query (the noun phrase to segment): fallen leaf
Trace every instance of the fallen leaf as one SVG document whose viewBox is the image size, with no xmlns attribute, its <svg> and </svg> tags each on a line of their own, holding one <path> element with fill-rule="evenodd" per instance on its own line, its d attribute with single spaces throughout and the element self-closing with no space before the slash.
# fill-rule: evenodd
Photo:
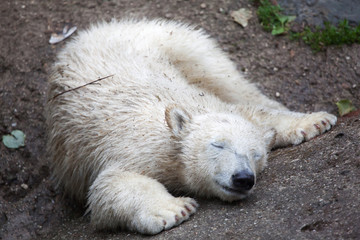
<svg viewBox="0 0 360 240">
<path fill-rule="evenodd" d="M 248 20 L 252 17 L 252 13 L 251 10 L 243 8 L 240 9 L 236 11 L 232 11 L 230 15 L 234 20 L 236 22 L 240 24 L 241 26 L 246 27 L 248 24 Z"/>
<path fill-rule="evenodd" d="M 25 139 L 26 135 L 20 130 L 14 130 L 8 135 L 4 135 L 2 138 L 2 140 L 5 146 L 8 148 L 14 149 L 25 146 Z"/>
<path fill-rule="evenodd" d="M 62 41 L 74 33 L 77 29 L 77 28 L 78 27 L 74 26 L 69 29 L 69 27 L 70 26 L 66 25 L 61 33 L 52 33 L 49 42 L 50 44 L 54 44 L 58 43 Z"/>
<path fill-rule="evenodd" d="M 351 112 L 356 110 L 356 109 L 350 100 L 344 99 L 346 100 L 341 100 L 336 103 L 336 104 L 338 108 L 339 114 L 341 117 Z"/>
</svg>

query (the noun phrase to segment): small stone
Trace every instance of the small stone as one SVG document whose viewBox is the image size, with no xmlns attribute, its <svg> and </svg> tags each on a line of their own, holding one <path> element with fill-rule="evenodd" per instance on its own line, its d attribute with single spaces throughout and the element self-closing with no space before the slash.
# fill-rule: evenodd
<svg viewBox="0 0 360 240">
<path fill-rule="evenodd" d="M 204 3 L 201 3 L 200 7 L 204 9 L 205 8 L 208 6 Z"/>
<path fill-rule="evenodd" d="M 166 13 L 165 16 L 167 18 L 172 18 L 172 14 L 170 13 Z"/>
<path fill-rule="evenodd" d="M 12 127 L 16 127 L 17 126 L 17 122 L 16 124 L 15 122 L 11 124 Z"/>
<path fill-rule="evenodd" d="M 347 89 L 351 88 L 350 87 L 350 85 L 346 83 L 343 83 L 341 84 L 342 88 Z"/>
<path fill-rule="evenodd" d="M 295 55 L 295 51 L 291 49 L 290 52 L 290 56 L 292 59 Z"/>
<path fill-rule="evenodd" d="M 276 92 L 275 95 L 276 97 L 280 97 L 280 93 L 278 92 Z"/>
<path fill-rule="evenodd" d="M 24 183 L 23 182 L 20 186 L 24 189 L 27 190 L 28 189 L 28 185 Z"/>
<path fill-rule="evenodd" d="M 89 3 L 88 8 L 91 9 L 95 8 L 96 7 L 96 3 Z"/>
<path fill-rule="evenodd" d="M 279 68 L 275 67 L 272 69 L 276 72 L 279 70 L 277 69 Z"/>
<path fill-rule="evenodd" d="M 346 60 L 350 60 L 350 57 L 348 56 L 345 57 Z"/>
</svg>

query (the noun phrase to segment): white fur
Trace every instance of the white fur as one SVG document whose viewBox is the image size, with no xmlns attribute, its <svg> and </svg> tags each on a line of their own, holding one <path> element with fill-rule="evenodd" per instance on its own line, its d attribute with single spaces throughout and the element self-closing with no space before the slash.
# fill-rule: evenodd
<svg viewBox="0 0 360 240">
<path fill-rule="evenodd" d="M 180 224 L 196 211 L 197 204 L 192 198 L 173 197 L 167 190 L 173 193 L 187 193 L 210 197 L 215 196 L 227 201 L 237 200 L 245 197 L 251 190 L 244 192 L 227 191 L 232 187 L 232 176 L 238 171 L 247 170 L 257 174 L 266 166 L 267 150 L 273 147 L 298 144 L 328 130 L 336 121 L 336 117 L 324 112 L 306 114 L 290 112 L 284 106 L 263 96 L 256 87 L 244 79 L 230 60 L 204 32 L 182 24 L 158 20 L 154 21 L 128 21 L 105 23 L 92 26 L 89 30 L 83 31 L 61 51 L 50 78 L 49 100 L 46 109 L 49 139 L 49 148 L 54 164 L 54 177 L 66 192 L 81 201 L 87 200 L 92 223 L 99 229 L 121 227 L 147 234 L 154 234 Z M 101 81 L 53 97 L 58 94 L 110 75 L 114 75 Z"/>
</svg>

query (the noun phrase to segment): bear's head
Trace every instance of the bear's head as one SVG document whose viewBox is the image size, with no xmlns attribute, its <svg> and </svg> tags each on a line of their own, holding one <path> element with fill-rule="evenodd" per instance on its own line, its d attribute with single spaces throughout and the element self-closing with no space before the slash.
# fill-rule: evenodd
<svg viewBox="0 0 360 240">
<path fill-rule="evenodd" d="M 183 109 L 176 107 L 169 107 L 166 111 L 166 120 L 175 138 L 179 151 L 179 161 L 182 161 L 184 167 L 182 175 L 186 189 L 197 194 L 210 197 L 215 196 L 226 201 L 232 201 L 245 198 L 252 190 L 256 182 L 256 175 L 266 166 L 267 158 L 267 153 L 270 149 L 275 137 L 275 131 L 271 129 L 267 130 L 260 129 L 240 116 L 235 114 L 221 113 L 209 113 L 192 116 Z"/>
</svg>

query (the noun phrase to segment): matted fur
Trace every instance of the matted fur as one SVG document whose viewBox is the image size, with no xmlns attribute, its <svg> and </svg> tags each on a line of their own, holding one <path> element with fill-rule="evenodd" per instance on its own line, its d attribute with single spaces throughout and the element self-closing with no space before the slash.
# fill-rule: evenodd
<svg viewBox="0 0 360 240">
<path fill-rule="evenodd" d="M 184 24 L 159 20 L 147 21 L 126 20 L 97 24 L 82 32 L 60 52 L 49 79 L 50 85 L 46 110 L 49 140 L 48 148 L 52 158 L 55 179 L 67 193 L 80 201 L 87 201 L 92 223 L 99 229 L 121 227 L 147 234 L 154 234 L 179 224 L 196 211 L 197 203 L 190 198 L 172 196 L 168 191 L 208 197 L 218 197 L 226 201 L 233 201 L 243 198 L 252 191 L 235 191 L 231 179 L 234 174 L 245 169 L 256 176 L 266 165 L 267 151 L 273 147 L 298 144 L 328 130 L 336 121 L 336 116 L 323 112 L 308 114 L 290 112 L 283 105 L 267 98 L 252 84 L 246 81 L 229 59 L 203 31 Z M 60 95 L 58 94 L 110 75 L 114 76 Z"/>
</svg>

